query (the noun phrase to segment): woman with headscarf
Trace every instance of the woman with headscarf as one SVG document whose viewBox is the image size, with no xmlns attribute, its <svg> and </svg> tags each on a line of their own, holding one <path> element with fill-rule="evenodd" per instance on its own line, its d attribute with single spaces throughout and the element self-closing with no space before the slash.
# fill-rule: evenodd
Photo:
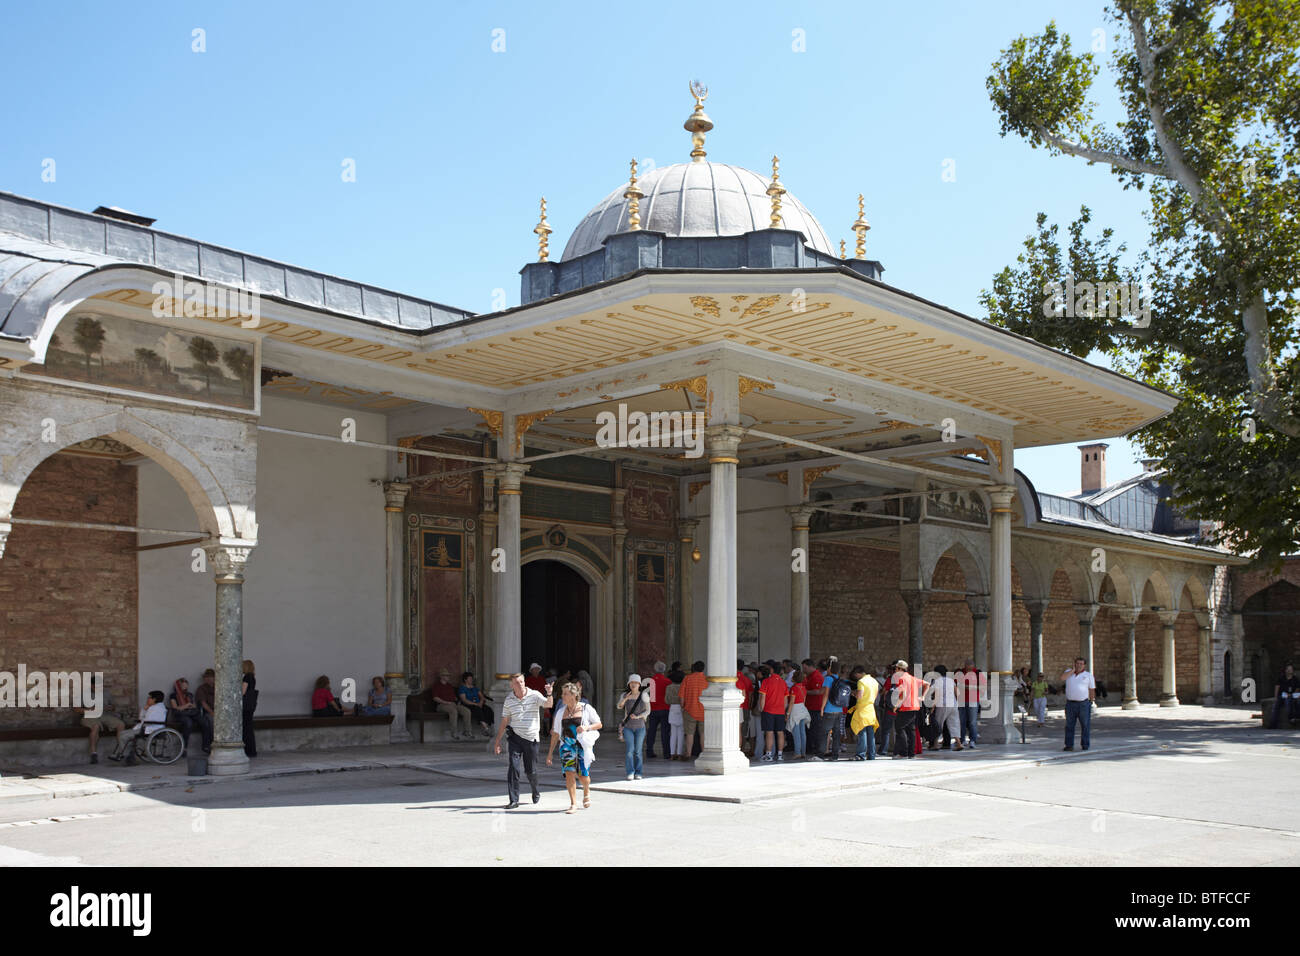
<svg viewBox="0 0 1300 956">
<path fill-rule="evenodd" d="M 561 764 L 571 804 L 566 813 L 572 814 L 577 810 L 576 785 L 580 779 L 583 790 L 583 808 L 590 808 L 590 767 L 594 759 L 594 747 L 602 723 L 594 708 L 580 699 L 578 686 L 573 682 L 562 687 L 562 703 L 556 710 L 546 764 L 551 767 L 557 744 L 559 745 Z"/>
<path fill-rule="evenodd" d="M 187 751 L 190 734 L 196 729 L 203 733 L 203 724 L 197 702 L 189 690 L 189 684 L 185 677 L 175 679 L 173 691 L 169 694 L 167 703 L 171 718 L 181 733 L 183 742 Z M 206 733 L 202 737 L 206 746 Z"/>
<path fill-rule="evenodd" d="M 855 692 L 856 702 L 853 706 L 850 728 L 856 739 L 855 760 L 869 760 L 876 758 L 875 731 L 879 724 L 875 711 L 875 703 L 879 689 L 879 685 L 873 676 L 863 667 L 855 666 L 851 673 L 851 678 L 856 684 Z"/>
</svg>

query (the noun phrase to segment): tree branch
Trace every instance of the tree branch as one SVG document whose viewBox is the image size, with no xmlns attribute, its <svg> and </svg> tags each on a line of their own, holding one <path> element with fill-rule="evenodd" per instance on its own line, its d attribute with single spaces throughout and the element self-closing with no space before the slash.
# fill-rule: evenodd
<svg viewBox="0 0 1300 956">
<path fill-rule="evenodd" d="M 1287 397 L 1283 395 L 1277 383 L 1267 319 L 1267 306 L 1262 294 L 1255 293 L 1242 312 L 1242 324 L 1246 337 L 1244 352 L 1252 395 L 1252 406 L 1261 419 L 1276 430 L 1292 437 L 1300 437 L 1300 420 L 1287 409 Z M 1238 280 L 1238 288 L 1243 294 L 1247 292 L 1244 281 Z"/>
<path fill-rule="evenodd" d="M 1137 173 L 1154 175 L 1172 179 L 1165 168 L 1140 161 L 1123 154 L 1086 146 L 1052 133 L 1039 124 L 1035 129 L 1039 136 L 1050 145 L 1065 153 L 1086 159 L 1089 163 L 1102 163 Z"/>
</svg>

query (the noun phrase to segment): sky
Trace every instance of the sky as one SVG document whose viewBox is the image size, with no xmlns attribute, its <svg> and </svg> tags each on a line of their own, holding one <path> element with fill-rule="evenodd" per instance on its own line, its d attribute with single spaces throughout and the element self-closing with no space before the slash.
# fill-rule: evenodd
<svg viewBox="0 0 1300 956">
<path fill-rule="evenodd" d="M 897 4 L 880 2 L 580 4 L 500 3 L 326 3 L 72 3 L 11 5 L 0 38 L 0 80 L 8 92 L 0 141 L 0 190 L 85 210 L 109 204 L 155 218 L 160 229 L 482 313 L 519 303 L 519 268 L 536 257 L 537 199 L 547 196 L 554 258 L 585 212 L 626 179 L 629 158 L 660 166 L 689 160 L 690 79 L 708 84 L 709 159 L 767 172 L 779 153 L 783 184 L 818 217 L 833 242 L 851 238 L 858 192 L 866 197 L 868 257 L 882 261 L 887 283 L 982 319 L 979 294 L 1018 253 L 1040 210 L 1065 226 L 1084 203 L 1133 250 L 1146 244 L 1145 193 L 1123 190 L 1110 172 L 1002 137 L 984 85 L 992 62 L 1010 41 L 1055 20 L 1080 50 L 1106 43 L 1094 92 L 1102 119 L 1119 115 L 1106 65 L 1115 30 L 1098 2 L 1055 0 Z M 1041 490 L 1065 495 L 1079 490 L 1079 454 L 1074 446 L 1017 451 L 1017 464 Z M 1115 437 L 1108 452 L 1111 482 L 1140 470 L 1136 448 Z"/>
</svg>

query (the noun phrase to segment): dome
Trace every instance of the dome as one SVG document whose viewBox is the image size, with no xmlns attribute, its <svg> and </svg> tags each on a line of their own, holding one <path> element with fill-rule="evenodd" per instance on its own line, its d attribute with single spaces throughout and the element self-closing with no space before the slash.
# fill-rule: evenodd
<svg viewBox="0 0 1300 956">
<path fill-rule="evenodd" d="M 654 168 L 638 179 L 638 186 L 646 195 L 640 202 L 641 228 L 674 237 L 703 237 L 736 236 L 770 227 L 771 199 L 766 193 L 770 180 L 739 166 L 707 162 L 693 162 Z M 618 187 L 588 213 L 571 234 L 561 259 L 569 260 L 600 249 L 607 236 L 627 230 L 627 200 L 623 196 L 627 184 Z M 801 231 L 807 244 L 828 255 L 836 255 L 821 225 L 797 199 L 787 192 L 782 198 L 782 228 Z"/>
</svg>

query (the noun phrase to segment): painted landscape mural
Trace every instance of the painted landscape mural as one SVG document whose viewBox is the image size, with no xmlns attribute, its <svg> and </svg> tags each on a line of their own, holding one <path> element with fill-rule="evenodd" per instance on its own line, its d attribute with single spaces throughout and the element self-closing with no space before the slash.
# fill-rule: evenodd
<svg viewBox="0 0 1300 956">
<path fill-rule="evenodd" d="M 29 367 L 28 371 L 46 376 L 252 410 L 255 406 L 255 353 L 252 344 L 213 335 L 199 334 L 111 315 L 82 314 L 65 317 L 51 340 L 44 365 Z"/>
</svg>

